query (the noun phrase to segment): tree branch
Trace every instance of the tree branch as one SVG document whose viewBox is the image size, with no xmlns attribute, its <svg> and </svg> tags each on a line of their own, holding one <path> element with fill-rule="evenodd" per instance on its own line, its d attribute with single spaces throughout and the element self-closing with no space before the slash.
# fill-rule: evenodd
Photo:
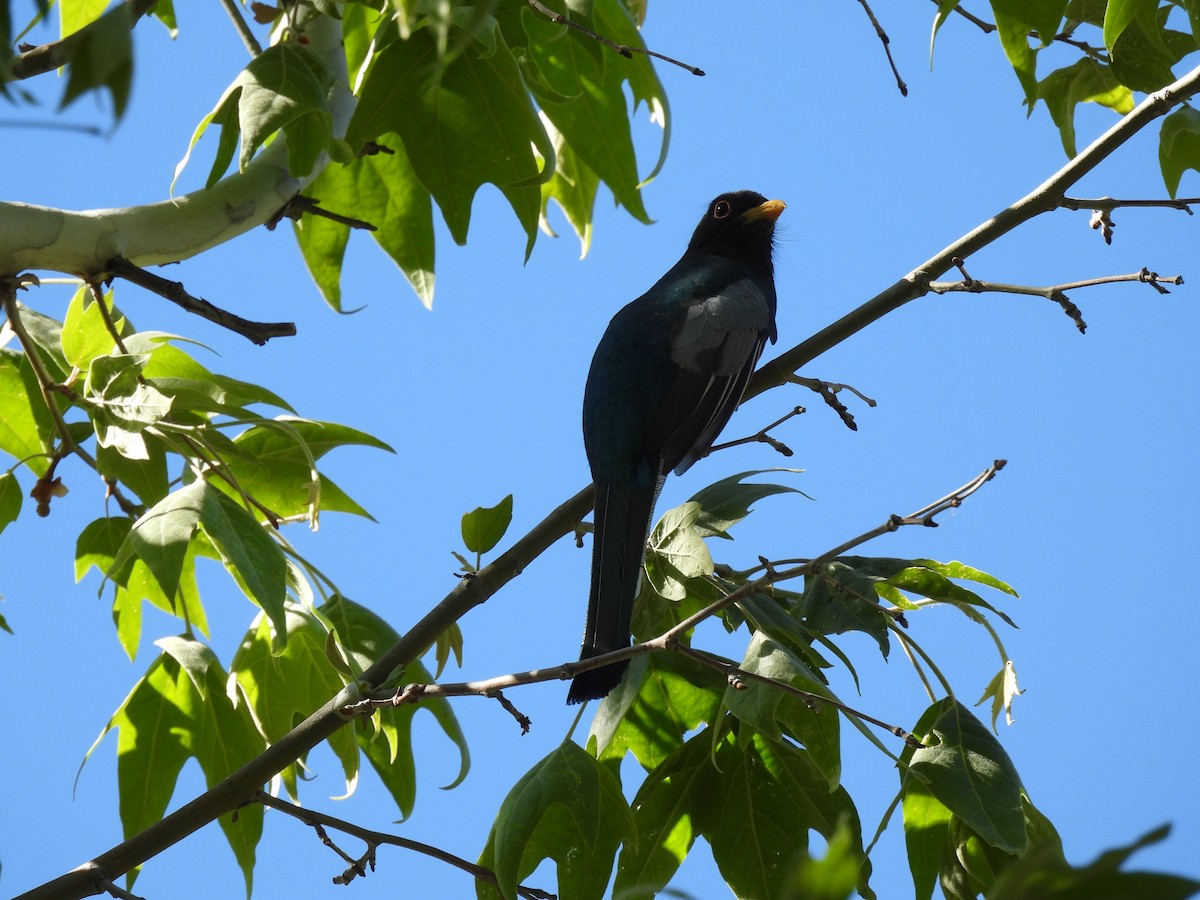
<svg viewBox="0 0 1200 900">
<path fill-rule="evenodd" d="M 579 673 L 647 653 L 676 650 L 710 665 L 719 658 L 685 647 L 679 639 L 700 623 L 747 596 L 762 592 L 781 582 L 817 574 L 824 564 L 867 542 L 905 526 L 936 527 L 935 516 L 958 506 L 995 476 L 1006 465 L 1004 460 L 997 461 L 965 484 L 907 516 L 892 515 L 883 523 L 818 556 L 784 570 L 767 564 L 764 576 L 741 586 L 654 638 L 620 650 L 561 665 L 498 676 L 478 681 L 440 684 L 414 683 L 403 686 L 386 696 L 368 697 L 346 707 L 341 712 L 348 716 L 368 716 L 378 709 L 419 702 L 424 697 L 480 696 L 497 697 L 502 689 L 519 685 L 572 678 Z M 808 702 L 825 703 L 886 730 L 915 747 L 924 746 L 905 730 L 870 716 L 829 697 L 800 690 L 772 679 L 746 672 L 721 660 L 719 667 L 726 675 L 737 675 L 779 687 L 804 698 Z M 522 720 L 506 701 L 502 701 L 512 713 Z"/>
<path fill-rule="evenodd" d="M 929 283 L 952 268 L 954 259 L 964 259 L 1037 216 L 1060 207 L 1066 191 L 1148 124 L 1200 91 L 1200 66 L 1170 85 L 1149 95 L 1128 114 L 1039 186 L 949 245 L 868 301 L 800 344 L 784 352 L 758 370 L 752 378 L 745 395 L 745 400 L 786 382 L 793 373 L 832 347 L 910 301 L 929 293 Z"/>
<path fill-rule="evenodd" d="M 58 40 L 27 49 L 12 60 L 10 66 L 11 80 L 27 79 L 54 70 L 71 63 L 79 44 L 84 41 L 90 32 L 97 27 L 96 20 L 83 28 Z M 130 29 L 155 5 L 156 0 L 124 0 L 123 4 L 128 13 Z"/>
<path fill-rule="evenodd" d="M 318 830 L 323 842 L 341 856 L 351 867 L 344 875 L 334 879 L 335 883 L 347 884 L 355 875 L 363 875 L 362 863 L 369 857 L 373 868 L 374 850 L 381 845 L 391 845 L 423 854 L 458 868 L 477 879 L 494 885 L 498 884 L 496 876 L 492 871 L 434 846 L 399 836 L 364 828 L 342 819 L 294 805 L 259 790 L 252 801 L 292 817 Z M 369 846 L 363 860 L 354 860 L 338 848 L 323 832 L 324 827 L 333 828 L 364 841 Z M 518 896 L 537 900 L 550 896 L 534 888 L 518 886 Z"/>
<path fill-rule="evenodd" d="M 631 58 L 635 52 L 661 60 L 684 69 L 697 76 L 705 76 L 705 71 L 676 59 L 645 48 L 617 43 L 589 28 L 551 9 L 538 0 L 526 0 L 529 7 L 556 24 L 562 25 L 575 30 L 610 48 L 625 58 Z"/>
<path fill-rule="evenodd" d="M 220 308 L 206 300 L 189 295 L 181 283 L 163 278 L 137 266 L 122 257 L 115 257 L 106 263 L 105 268 L 108 275 L 125 279 L 170 301 L 188 312 L 199 316 L 245 337 L 260 347 L 273 337 L 293 336 L 297 333 L 294 323 L 285 322 L 267 323 L 248 320 Z"/>
<path fill-rule="evenodd" d="M 868 16 L 883 47 L 888 62 L 897 84 L 897 87 L 903 97 L 908 97 L 908 88 L 899 72 L 890 48 L 890 39 L 873 12 L 867 0 L 857 0 Z"/>
<path fill-rule="evenodd" d="M 0 202 L 0 275 L 11 275 L 31 269 L 60 272 L 90 280 L 103 273 L 108 260 L 120 256 L 141 267 L 177 262 L 234 239 L 268 221 L 278 210 L 319 175 L 328 161 L 322 156 L 309 174 L 300 179 L 289 174 L 286 137 L 281 134 L 241 171 L 228 176 L 211 187 L 165 201 L 126 209 L 62 210 L 21 203 Z M 318 55 L 337 80 L 329 96 L 334 136 L 342 136 L 357 104 L 348 86 L 340 23 L 322 16 L 305 31 L 309 49 Z"/>
</svg>

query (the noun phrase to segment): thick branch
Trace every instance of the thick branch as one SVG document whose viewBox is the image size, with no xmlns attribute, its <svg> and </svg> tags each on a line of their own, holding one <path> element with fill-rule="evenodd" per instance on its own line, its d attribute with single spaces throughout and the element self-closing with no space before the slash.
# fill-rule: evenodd
<svg viewBox="0 0 1200 900">
<path fill-rule="evenodd" d="M 104 272 L 107 261 L 119 256 L 143 267 L 181 261 L 228 241 L 269 221 L 283 206 L 320 174 L 327 161 L 322 157 L 309 175 L 299 179 L 289 174 L 285 136 L 280 135 L 244 168 L 208 188 L 158 203 L 129 208 L 70 211 L 13 202 L 0 202 L 0 275 L 11 275 L 28 270 L 57 271 L 91 281 Z M 356 105 L 346 83 L 346 65 L 339 22 L 321 16 L 305 31 L 309 49 L 326 62 L 327 69 L 338 79 L 329 96 L 334 135 L 342 136 Z"/>
</svg>

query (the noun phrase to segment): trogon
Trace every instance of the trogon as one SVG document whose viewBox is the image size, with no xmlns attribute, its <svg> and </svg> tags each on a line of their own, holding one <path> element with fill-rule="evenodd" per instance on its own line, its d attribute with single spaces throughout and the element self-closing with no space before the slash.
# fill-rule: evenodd
<svg viewBox="0 0 1200 900">
<path fill-rule="evenodd" d="M 680 474 L 705 455 L 739 403 L 767 340 L 776 341 L 776 298 L 772 257 L 775 222 L 786 205 L 749 190 L 718 195 L 708 206 L 682 257 L 657 283 L 614 315 L 594 354 L 583 395 L 583 437 L 595 488 L 594 540 L 589 603 L 581 660 L 629 646 L 631 619 L 655 503 L 668 471 Z M 580 673 L 571 681 L 569 704 L 606 696 L 621 680 L 627 661 Z"/>
</svg>

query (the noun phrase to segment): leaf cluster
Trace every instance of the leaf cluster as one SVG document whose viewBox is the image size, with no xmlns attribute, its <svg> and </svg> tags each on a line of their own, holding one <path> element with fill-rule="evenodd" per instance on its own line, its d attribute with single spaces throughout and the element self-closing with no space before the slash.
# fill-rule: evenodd
<svg viewBox="0 0 1200 900">
<path fill-rule="evenodd" d="M 1041 0 L 1031 3 L 990 0 L 995 32 L 1021 86 L 1030 114 L 1039 101 L 1044 103 L 1059 132 L 1064 150 L 1070 158 L 1076 155 L 1075 112 L 1080 103 L 1095 103 L 1123 116 L 1134 108 L 1138 94 L 1147 95 L 1176 80 L 1175 70 L 1200 49 L 1200 8 L 1194 0 Z M 1200 116 L 1192 105 L 1185 104 L 1162 121 L 1159 137 L 1159 162 L 1164 183 L 1171 197 L 1175 197 L 1183 171 L 1200 168 Z M 939 0 L 931 41 L 931 53 L 940 28 L 961 4 L 954 0 Z M 1045 55 L 1055 67 L 1041 78 L 1038 69 Z M 1061 59 L 1074 57 L 1071 63 L 1059 66 Z"/>
</svg>

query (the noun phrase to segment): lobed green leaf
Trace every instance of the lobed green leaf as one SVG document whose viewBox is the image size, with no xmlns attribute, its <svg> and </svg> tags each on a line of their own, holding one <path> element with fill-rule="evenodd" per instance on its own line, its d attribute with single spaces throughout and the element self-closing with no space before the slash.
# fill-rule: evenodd
<svg viewBox="0 0 1200 900">
<path fill-rule="evenodd" d="M 619 843 L 635 841 L 635 822 L 617 781 L 603 765 L 573 742 L 566 741 L 539 762 L 514 785 L 502 804 L 479 863 L 495 871 L 498 886 L 477 880 L 477 898 L 513 897 L 518 884 L 545 859 L 554 859 L 558 865 L 558 893 L 576 900 L 598 900 L 604 896 Z"/>
</svg>

